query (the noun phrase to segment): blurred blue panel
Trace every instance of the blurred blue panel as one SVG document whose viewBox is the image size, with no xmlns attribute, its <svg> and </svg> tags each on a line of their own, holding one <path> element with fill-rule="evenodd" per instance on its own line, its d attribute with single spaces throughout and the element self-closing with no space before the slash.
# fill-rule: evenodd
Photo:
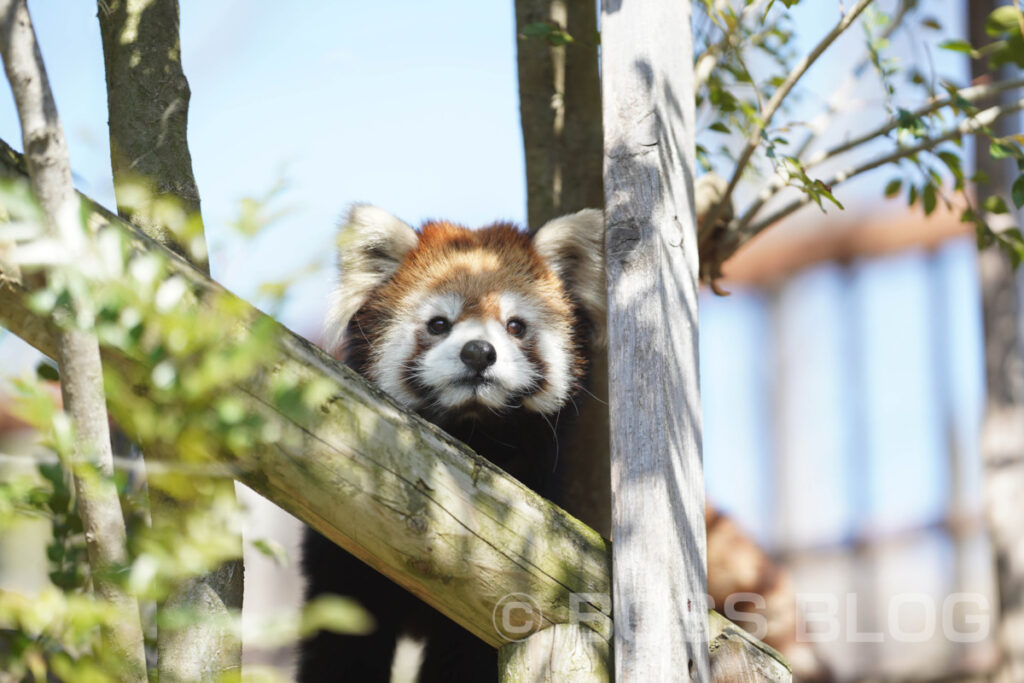
<svg viewBox="0 0 1024 683">
<path fill-rule="evenodd" d="M 772 370 L 764 361 L 765 353 L 771 353 L 769 318 L 763 295 L 740 290 L 725 298 L 705 293 L 700 302 L 700 359 L 705 477 L 709 501 L 730 513 L 759 540 L 765 541 L 771 538 L 772 472 L 770 458 L 772 450 L 771 415 L 765 402 L 766 392 L 770 390 Z"/>
<path fill-rule="evenodd" d="M 928 261 L 922 252 L 912 252 L 862 263 L 856 267 L 855 289 L 858 326 L 850 331 L 862 349 L 863 375 L 861 379 L 867 430 L 862 456 L 869 478 L 870 494 L 860 519 L 867 530 L 891 530 L 922 525 L 946 515 L 949 452 L 946 445 L 944 415 L 937 393 L 941 390 L 934 370 L 942 365 L 933 355 L 945 348 L 942 340 L 933 340 L 934 326 L 930 318 L 934 283 L 928 270 Z"/>
<path fill-rule="evenodd" d="M 773 409 L 777 417 L 777 441 L 779 514 L 777 533 L 787 544 L 799 547 L 831 543 L 848 536 L 855 521 L 856 488 L 850 480 L 850 462 L 855 457 L 848 446 L 854 430 L 845 394 L 849 363 L 844 346 L 845 317 L 841 303 L 846 283 L 838 269 L 826 266 L 812 269 L 794 277 L 782 287 L 776 308 L 777 337 L 780 348 L 776 362 L 779 381 L 777 404 Z"/>
</svg>

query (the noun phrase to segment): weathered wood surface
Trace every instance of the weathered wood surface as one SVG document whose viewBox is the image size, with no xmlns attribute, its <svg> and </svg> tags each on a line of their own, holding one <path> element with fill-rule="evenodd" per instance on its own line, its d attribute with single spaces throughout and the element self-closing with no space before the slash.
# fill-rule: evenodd
<svg viewBox="0 0 1024 683">
<path fill-rule="evenodd" d="M 499 649 L 499 680 L 503 683 L 608 683 L 611 679 L 611 665 L 608 641 L 581 624 L 558 624 L 537 632 L 525 639 L 507 644 Z"/>
<path fill-rule="evenodd" d="M 615 678 L 619 683 L 679 680 L 683 671 L 698 681 L 708 681 L 704 504 L 697 352 L 697 251 L 694 211 L 694 137 L 690 3 L 673 0 L 607 0 L 603 3 L 602 60 L 605 149 L 606 241 L 609 302 L 608 318 L 613 538 L 615 542 L 613 596 L 617 616 L 614 646 Z"/>
<path fill-rule="evenodd" d="M 792 672 L 780 654 L 772 648 L 758 641 L 745 631 L 714 611 L 709 613 L 710 639 L 710 680 L 714 683 L 787 683 L 792 681 Z"/>
</svg>

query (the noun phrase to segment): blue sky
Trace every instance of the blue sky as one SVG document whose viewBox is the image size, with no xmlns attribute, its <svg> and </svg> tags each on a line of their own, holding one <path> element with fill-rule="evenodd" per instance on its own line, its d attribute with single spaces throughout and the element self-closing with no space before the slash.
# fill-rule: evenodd
<svg viewBox="0 0 1024 683">
<path fill-rule="evenodd" d="M 526 210 L 514 56 L 512 3 L 390 1 L 386 3 L 308 3 L 285 12 L 280 3 L 244 1 L 186 2 L 180 8 L 183 63 L 192 91 L 189 136 L 216 278 L 240 295 L 252 297 L 259 282 L 277 278 L 314 259 L 328 263 L 334 225 L 346 206 L 357 201 L 375 202 L 412 223 L 438 216 L 478 225 L 501 217 L 522 222 Z M 102 53 L 94 4 L 69 0 L 29 3 L 71 150 L 72 164 L 81 190 L 112 207 Z M 289 212 L 252 245 L 233 239 L 226 227 L 243 196 L 261 196 L 283 179 L 288 186 L 275 205 Z M 324 273 L 297 289 L 284 316 L 287 323 L 313 334 L 323 306 Z M 0 106 L 0 137 L 20 149 L 20 131 L 7 87 Z"/>
</svg>

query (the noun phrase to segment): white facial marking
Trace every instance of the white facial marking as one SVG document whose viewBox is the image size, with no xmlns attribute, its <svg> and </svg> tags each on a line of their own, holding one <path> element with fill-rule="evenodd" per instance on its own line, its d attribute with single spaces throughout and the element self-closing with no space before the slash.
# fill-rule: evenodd
<svg viewBox="0 0 1024 683">
<path fill-rule="evenodd" d="M 544 364 L 545 378 L 547 384 L 543 390 L 534 394 L 523 401 L 525 407 L 536 412 L 545 413 L 555 412 L 568 397 L 571 387 L 571 357 L 570 353 L 571 339 L 568 327 L 564 326 L 553 327 L 543 324 L 543 314 L 529 300 L 515 293 L 505 293 L 498 299 L 503 318 L 507 320 L 512 317 L 517 317 L 534 323 L 527 333 L 535 336 L 537 352 Z"/>
<path fill-rule="evenodd" d="M 485 406 L 495 409 L 509 407 L 513 396 L 528 389 L 532 380 L 532 368 L 522 352 L 509 336 L 502 321 L 473 318 L 456 323 L 449 334 L 422 356 L 419 377 L 423 382 L 437 391 L 436 398 L 441 407 L 453 408 L 475 399 Z M 461 360 L 462 348 L 474 339 L 487 342 L 495 349 L 495 362 L 480 373 L 483 383 L 473 385 L 478 374 Z"/>
<path fill-rule="evenodd" d="M 378 348 L 373 349 L 374 357 L 370 370 L 373 379 L 384 391 L 406 406 L 418 408 L 422 402 L 405 384 L 405 375 L 410 363 L 416 363 L 420 360 L 413 358 L 417 336 L 431 319 L 440 316 L 452 321 L 460 314 L 463 304 L 462 298 L 454 293 L 436 295 L 429 295 L 410 304 L 411 314 L 399 317 L 383 334 Z"/>
<path fill-rule="evenodd" d="M 567 324 L 550 325 L 551 314 L 522 295 L 505 292 L 498 299 L 499 318 L 470 318 L 459 320 L 465 301 L 457 294 L 429 295 L 408 304 L 406 315 L 398 316 L 382 337 L 371 364 L 371 374 L 379 386 L 405 405 L 414 408 L 432 407 L 448 410 L 475 403 L 496 411 L 512 407 L 522 397 L 522 406 L 531 411 L 549 414 L 557 411 L 568 397 L 572 384 L 571 331 Z M 488 342 L 495 350 L 495 361 L 478 373 L 461 360 L 464 345 L 475 340 Z M 522 342 L 533 344 L 542 362 L 542 368 L 532 364 L 517 340 L 508 333 L 506 326 L 510 318 L 519 318 L 527 327 Z M 430 346 L 416 358 L 417 340 L 427 333 L 427 323 L 438 316 L 453 322 L 446 334 L 429 336 Z M 420 397 L 406 385 L 410 369 L 416 381 L 431 389 L 431 397 Z"/>
</svg>

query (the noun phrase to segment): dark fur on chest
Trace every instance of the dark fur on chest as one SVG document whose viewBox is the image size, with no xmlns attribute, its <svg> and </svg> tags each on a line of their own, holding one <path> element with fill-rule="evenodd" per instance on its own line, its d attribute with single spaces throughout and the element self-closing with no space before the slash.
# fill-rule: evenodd
<svg viewBox="0 0 1024 683">
<path fill-rule="evenodd" d="M 465 681 L 469 683 L 484 683 L 498 679 L 496 651 L 411 594 L 308 527 L 303 541 L 303 563 L 308 582 L 306 599 L 329 593 L 353 596 L 374 615 L 379 627 L 369 636 L 347 636 L 323 632 L 303 644 L 299 680 L 308 683 L 323 681 L 389 681 L 396 640 L 403 634 L 428 641 L 419 681 Z M 484 457 L 542 495 L 558 500 L 554 486 L 560 436 L 565 433 L 575 413 L 571 404 L 559 416 L 545 417 L 519 409 L 496 415 L 426 416 Z M 349 364 L 358 372 L 364 369 L 366 345 L 357 343 L 349 348 Z"/>
</svg>

